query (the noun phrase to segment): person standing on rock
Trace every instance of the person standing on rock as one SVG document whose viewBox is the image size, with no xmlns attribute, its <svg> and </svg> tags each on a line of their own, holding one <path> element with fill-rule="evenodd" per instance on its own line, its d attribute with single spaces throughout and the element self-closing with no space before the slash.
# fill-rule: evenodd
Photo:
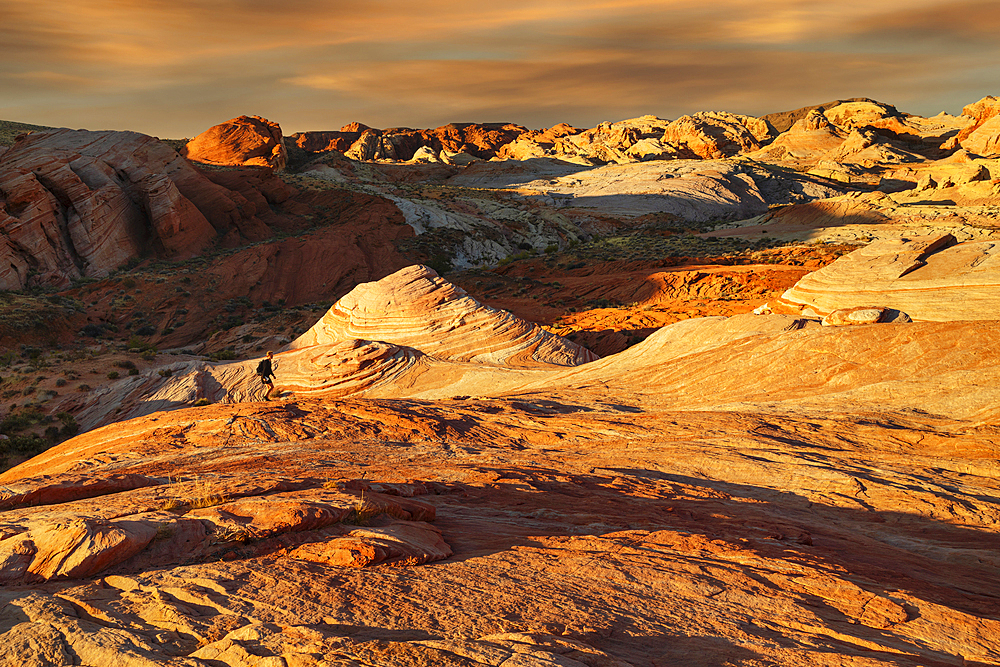
<svg viewBox="0 0 1000 667">
<path fill-rule="evenodd" d="M 257 367 L 256 372 L 261 379 L 262 384 L 268 387 L 267 391 L 264 397 L 264 401 L 269 401 L 271 393 L 274 391 L 274 366 L 272 365 L 273 353 L 269 350 L 266 358 L 261 360 Z"/>
</svg>

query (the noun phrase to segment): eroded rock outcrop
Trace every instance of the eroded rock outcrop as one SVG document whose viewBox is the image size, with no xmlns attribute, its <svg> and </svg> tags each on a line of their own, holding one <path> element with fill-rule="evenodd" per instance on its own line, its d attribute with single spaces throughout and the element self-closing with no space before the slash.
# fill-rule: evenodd
<svg viewBox="0 0 1000 667">
<path fill-rule="evenodd" d="M 312 328 L 289 345 L 287 349 L 294 350 L 316 345 L 329 345 L 355 339 L 381 341 L 412 348 L 439 359 L 518 367 L 557 365 L 573 366 L 595 360 L 596 356 L 576 344 L 549 333 L 536 324 L 524 321 L 507 312 L 483 306 L 461 289 L 441 278 L 432 269 L 419 265 L 405 268 L 377 282 L 361 284 L 338 301 Z"/>
<path fill-rule="evenodd" d="M 967 120 L 967 124 L 954 136 L 942 145 L 942 149 L 953 150 L 960 146 L 969 152 L 984 157 L 992 157 L 1000 155 L 1000 123 L 997 119 L 1000 115 L 1000 100 L 993 96 L 987 96 L 977 102 L 964 107 L 962 117 Z"/>
<path fill-rule="evenodd" d="M 405 268 L 376 282 L 363 283 L 339 300 L 316 324 L 275 357 L 280 390 L 302 395 L 346 396 L 377 392 L 411 374 L 421 375 L 433 367 L 438 376 L 425 389 L 437 390 L 484 366 L 492 366 L 499 382 L 517 382 L 521 378 L 506 371 L 517 368 L 548 368 L 583 364 L 598 359 L 591 351 L 504 311 L 483 306 L 428 268 L 420 265 Z M 185 361 L 125 379 L 90 393 L 76 405 L 78 422 L 87 429 L 114 421 L 195 405 L 198 401 L 233 403 L 262 401 L 266 389 L 255 372 L 258 359 L 225 363 Z M 440 373 L 449 364 L 459 366 Z"/>
<path fill-rule="evenodd" d="M 225 166 L 266 166 L 275 169 L 283 169 L 288 162 L 280 125 L 259 116 L 240 116 L 210 128 L 193 139 L 181 150 L 181 154 L 193 161 Z"/>
<path fill-rule="evenodd" d="M 961 653 L 965 662 L 996 663 L 1000 656 L 996 609 L 998 432 L 1000 392 L 1000 322 L 955 322 L 826 327 L 800 316 L 691 319 L 662 329 L 623 353 L 576 367 L 517 369 L 431 359 L 381 386 L 381 398 L 283 397 L 280 401 L 214 405 L 153 415 L 85 433 L 0 476 L 0 553 L 8 578 L 0 583 L 0 654 L 9 660 L 117 664 L 323 665 L 333 660 L 364 665 L 601 665 L 764 662 L 799 667 L 814 666 L 817 647 L 838 664 L 869 664 L 888 644 L 907 647 L 890 660 L 918 665 Z"/>
<path fill-rule="evenodd" d="M 205 247 L 217 234 L 224 233 L 247 217 L 237 208 L 242 197 L 212 183 L 166 145 L 153 138 L 133 132 L 98 132 L 60 130 L 27 134 L 0 158 L 0 226 L 5 236 L 0 248 L 0 265 L 5 267 L 0 288 L 16 290 L 29 284 L 29 273 L 34 283 L 64 285 L 74 278 L 103 276 L 134 257 L 152 249 L 166 256 L 190 256 Z"/>
<path fill-rule="evenodd" d="M 826 316 L 837 310 L 874 304 L 903 311 L 916 321 L 994 320 L 1000 310 L 998 287 L 1000 283 L 1000 243 L 993 241 L 957 243 L 951 234 L 922 237 L 878 240 L 837 260 L 824 268 L 805 276 L 772 306 L 813 316 Z"/>
<path fill-rule="evenodd" d="M 662 138 L 663 142 L 675 148 L 679 157 L 691 158 L 716 159 L 733 156 L 743 152 L 750 152 L 758 150 L 776 134 L 767 122 L 758 118 L 725 112 L 699 112 L 689 116 L 684 116 L 667 125 Z"/>
<path fill-rule="evenodd" d="M 495 157 L 503 148 L 529 131 L 524 127 L 509 123 L 454 123 L 433 129 L 421 130 L 406 128 L 375 129 L 359 123 L 351 123 L 337 132 L 306 132 L 290 136 L 297 146 L 308 152 L 317 153 L 336 150 L 351 159 L 362 161 L 412 161 L 419 150 L 424 156 L 428 151 L 437 157 L 443 152 L 453 155 L 464 154 L 478 160 L 487 160 Z M 456 160 L 452 159 L 452 163 L 461 163 L 462 159 Z"/>
<path fill-rule="evenodd" d="M 847 135 L 833 124 L 822 112 L 814 109 L 808 112 L 805 117 L 798 120 L 786 131 L 777 136 L 767 147 L 750 153 L 751 157 L 774 160 L 788 159 L 805 160 L 815 159 L 840 147 Z"/>
<path fill-rule="evenodd" d="M 887 131 L 894 135 L 905 135 L 916 131 L 907 122 L 905 116 L 892 106 L 872 101 L 852 101 L 842 103 L 827 109 L 822 112 L 833 124 L 848 131 L 866 128 L 875 128 Z"/>
</svg>

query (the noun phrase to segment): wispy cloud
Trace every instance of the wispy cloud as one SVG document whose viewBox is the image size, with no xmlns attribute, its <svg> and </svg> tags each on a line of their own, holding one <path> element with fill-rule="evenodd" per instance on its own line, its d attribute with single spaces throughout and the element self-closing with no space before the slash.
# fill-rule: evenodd
<svg viewBox="0 0 1000 667">
<path fill-rule="evenodd" d="M 851 96 L 872 96 L 923 114 L 958 109 L 988 92 L 1000 93 L 1000 47 L 994 37 L 1000 24 L 1000 6 L 994 1 L 890 0 L 842 0 L 836 3 L 801 0 L 621 0 L 512 0 L 487 6 L 444 0 L 285 0 L 75 0 L 0 0 L 0 118 L 42 123 L 127 128 L 170 136 L 188 136 L 235 115 L 257 112 L 281 123 L 286 130 L 328 129 L 356 119 L 374 125 L 437 125 L 456 120 L 508 120 L 539 128 L 562 121 L 583 125 L 648 113 L 670 117 L 702 109 L 718 108 L 758 114 Z"/>
</svg>

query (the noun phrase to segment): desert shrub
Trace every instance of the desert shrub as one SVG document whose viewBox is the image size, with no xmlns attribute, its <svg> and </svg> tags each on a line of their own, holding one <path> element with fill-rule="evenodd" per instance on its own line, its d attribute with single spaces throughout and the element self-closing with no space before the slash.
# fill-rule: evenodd
<svg viewBox="0 0 1000 667">
<path fill-rule="evenodd" d="M 147 361 L 151 361 L 155 359 L 158 350 L 154 347 L 153 348 L 147 349 L 141 352 L 140 357 Z"/>
<path fill-rule="evenodd" d="M 172 370 L 168 368 L 169 369 L 162 369 L 158 371 L 159 376 L 162 377 L 171 377 L 173 372 Z"/>
<path fill-rule="evenodd" d="M 137 336 L 131 336 L 127 343 L 127 347 L 130 351 L 143 352 L 151 350 L 155 353 L 158 349 L 156 347 L 147 341 L 143 340 Z"/>
<path fill-rule="evenodd" d="M 63 425 L 60 431 L 60 435 L 64 438 L 68 438 L 77 434 L 80 428 L 79 425 L 75 419 L 70 413 L 64 411 L 56 414 L 56 418 L 60 420 Z"/>
<path fill-rule="evenodd" d="M 135 331 L 136 335 L 139 336 L 150 336 L 155 334 L 156 330 L 153 326 L 149 325 L 144 325 Z"/>
<path fill-rule="evenodd" d="M 443 275 L 452 271 L 453 269 L 451 258 L 443 254 L 438 254 L 430 258 L 426 263 L 426 265 L 440 275 Z"/>
<path fill-rule="evenodd" d="M 103 328 L 97 324 L 91 323 L 86 325 L 80 330 L 79 334 L 82 336 L 94 337 L 95 338 L 100 336 L 103 332 Z"/>
<path fill-rule="evenodd" d="M 85 383 L 81 383 L 77 388 L 77 391 L 82 392 L 88 392 L 92 390 L 91 386 Z"/>
<path fill-rule="evenodd" d="M 37 434 L 32 433 L 30 434 L 20 434 L 10 436 L 6 443 L 8 450 L 12 450 L 21 454 L 26 454 L 33 455 L 41 452 L 47 449 L 51 443 Z"/>
<path fill-rule="evenodd" d="M 195 401 L 193 405 L 196 406 L 205 406 L 210 404 L 210 401 L 206 398 L 200 398 Z"/>
<path fill-rule="evenodd" d="M 234 360 L 238 358 L 234 348 L 227 348 L 209 354 L 208 356 L 212 361 Z"/>
<path fill-rule="evenodd" d="M 16 413 L 9 414 L 0 424 L 0 432 L 9 436 L 41 422 L 45 416 L 42 412 L 36 409 L 27 409 Z"/>
<path fill-rule="evenodd" d="M 136 368 L 135 363 L 130 360 L 115 360 L 112 365 L 120 368 L 127 369 L 132 369 Z"/>
<path fill-rule="evenodd" d="M 135 367 L 131 367 L 133 368 L 128 369 L 128 375 L 130 376 L 139 375 L 139 370 Z"/>
<path fill-rule="evenodd" d="M 58 378 L 56 381 L 56 386 L 59 387 L 63 387 L 67 384 L 67 380 L 64 378 Z"/>
<path fill-rule="evenodd" d="M 115 380 L 119 378 L 120 376 L 119 372 L 117 371 L 112 371 L 108 373 L 107 374 L 107 378 L 111 380 Z"/>
</svg>

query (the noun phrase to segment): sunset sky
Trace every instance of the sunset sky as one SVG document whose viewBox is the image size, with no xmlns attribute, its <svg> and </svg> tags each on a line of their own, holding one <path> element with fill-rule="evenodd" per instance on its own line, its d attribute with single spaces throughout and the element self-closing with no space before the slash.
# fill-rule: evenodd
<svg viewBox="0 0 1000 667">
<path fill-rule="evenodd" d="M 722 110 L 758 115 L 849 97 L 871 97 L 917 114 L 960 113 L 962 106 L 1000 91 L 1000 0 L 943 1 L 939 0 L 718 0 L 502 0 L 477 9 L 474 3 L 445 0 L 118 0 L 0 0 L 0 119 L 37 124 L 102 129 L 129 129 L 169 138 L 191 137 L 215 124 L 242 114 L 257 114 L 279 123 L 284 132 L 337 129 L 354 120 L 376 127 L 435 127 L 451 122 L 515 122 L 535 129 L 565 122 L 581 127 L 648 114 L 671 118 L 701 110 Z"/>
</svg>

